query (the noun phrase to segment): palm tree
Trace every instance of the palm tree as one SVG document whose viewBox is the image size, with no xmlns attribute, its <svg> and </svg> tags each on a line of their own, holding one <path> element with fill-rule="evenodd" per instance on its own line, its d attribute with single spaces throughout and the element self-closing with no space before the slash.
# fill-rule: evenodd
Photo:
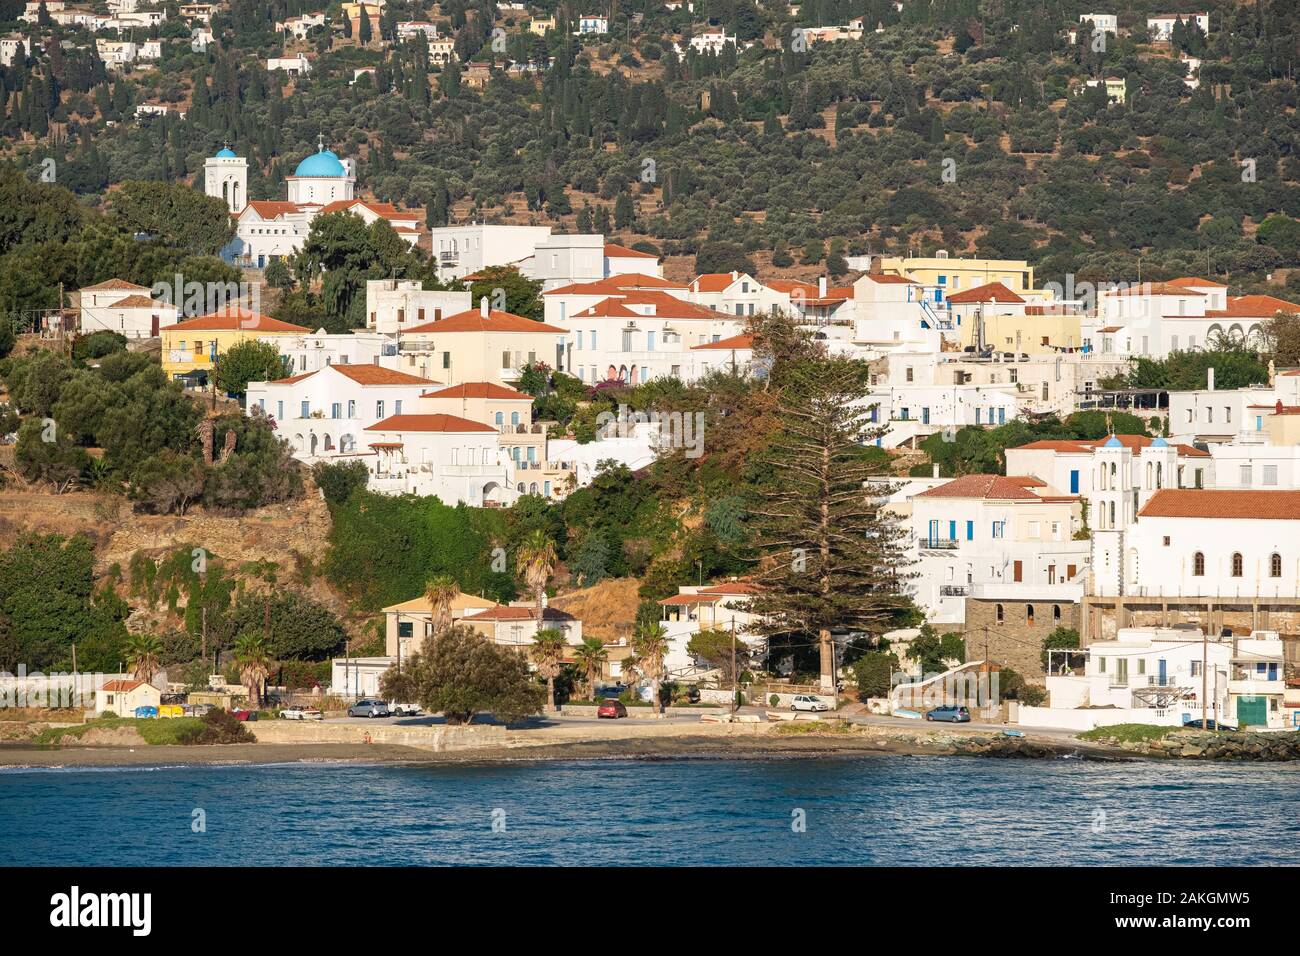
<svg viewBox="0 0 1300 956">
<path fill-rule="evenodd" d="M 593 638 L 586 638 L 583 643 L 576 648 L 573 654 L 574 662 L 584 677 L 587 687 L 588 699 L 594 699 L 595 691 L 595 681 L 602 672 L 603 665 L 608 659 L 608 654 L 600 640 Z"/>
<path fill-rule="evenodd" d="M 147 682 L 151 681 L 158 669 L 161 644 L 157 637 L 151 634 L 131 634 L 124 647 L 134 678 Z"/>
<path fill-rule="evenodd" d="M 652 683 L 652 705 L 656 713 L 663 713 L 662 703 L 660 697 L 660 684 L 665 672 L 665 659 L 669 649 L 665 628 L 660 622 L 652 622 L 641 625 L 633 642 L 633 648 L 639 660 L 641 673 Z"/>
<path fill-rule="evenodd" d="M 241 682 L 248 691 L 251 706 L 255 709 L 260 707 L 262 699 L 261 693 L 263 684 L 270 671 L 272 661 L 263 634 L 251 631 L 245 631 L 238 636 L 234 645 L 235 662 L 239 669 Z"/>
<path fill-rule="evenodd" d="M 452 604 L 460 593 L 459 585 L 453 577 L 443 574 L 432 576 L 427 582 L 425 596 L 431 607 L 431 632 L 437 634 L 452 624 Z"/>
<path fill-rule="evenodd" d="M 621 662 L 621 673 L 624 684 L 635 693 L 643 678 L 643 662 L 639 656 L 634 652 Z"/>
<path fill-rule="evenodd" d="M 538 528 L 527 535 L 517 551 L 516 570 L 536 599 L 538 628 L 543 628 L 545 589 L 558 560 L 554 541 Z"/>
<path fill-rule="evenodd" d="M 555 677 L 559 675 L 566 643 L 563 633 L 557 628 L 544 628 L 537 633 L 529 652 L 532 660 L 536 666 L 539 675 L 546 679 L 548 710 L 552 712 L 557 711 L 555 700 Z"/>
</svg>

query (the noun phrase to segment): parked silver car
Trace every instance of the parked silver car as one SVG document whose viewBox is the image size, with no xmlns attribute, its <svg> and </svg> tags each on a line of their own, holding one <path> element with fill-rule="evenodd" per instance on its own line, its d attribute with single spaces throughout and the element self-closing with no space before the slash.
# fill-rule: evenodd
<svg viewBox="0 0 1300 956">
<path fill-rule="evenodd" d="M 349 717 L 367 717 L 371 718 L 392 716 L 386 700 L 368 698 L 359 701 L 349 707 L 347 713 Z"/>
</svg>

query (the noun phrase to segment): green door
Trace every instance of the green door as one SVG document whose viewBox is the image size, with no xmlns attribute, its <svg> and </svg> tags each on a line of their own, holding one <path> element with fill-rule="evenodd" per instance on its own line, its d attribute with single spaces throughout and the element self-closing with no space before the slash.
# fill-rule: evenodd
<svg viewBox="0 0 1300 956">
<path fill-rule="evenodd" d="M 1237 697 L 1237 722 L 1240 729 L 1249 726 L 1267 726 L 1267 699 L 1263 697 Z"/>
</svg>

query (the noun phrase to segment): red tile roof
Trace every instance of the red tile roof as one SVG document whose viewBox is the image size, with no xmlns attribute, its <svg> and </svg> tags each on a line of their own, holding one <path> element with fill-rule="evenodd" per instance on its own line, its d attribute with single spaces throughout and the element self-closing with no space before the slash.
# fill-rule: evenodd
<svg viewBox="0 0 1300 956">
<path fill-rule="evenodd" d="M 1114 289 L 1106 291 L 1105 296 L 1169 295 L 1196 296 L 1205 294 L 1200 292 L 1168 283 L 1148 283 L 1134 285 L 1121 289 Z"/>
<path fill-rule="evenodd" d="M 657 260 L 659 257 L 653 254 L 631 249 L 607 242 L 604 246 L 604 256 L 608 258 L 640 258 Z"/>
<path fill-rule="evenodd" d="M 1185 288 L 1194 287 L 1207 288 L 1227 288 L 1227 286 L 1221 283 L 1196 277 L 1181 277 L 1169 281 L 1165 284 Z"/>
<path fill-rule="evenodd" d="M 311 377 L 318 373 L 314 371 L 304 373 L 286 378 L 276 380 L 272 380 L 267 384 L 295 384 Z"/>
<path fill-rule="evenodd" d="M 461 619 L 466 622 L 481 621 L 536 620 L 536 607 L 498 606 L 467 614 Z M 577 620 L 574 616 L 557 608 L 547 606 L 543 612 L 543 619 L 567 621 Z"/>
<path fill-rule="evenodd" d="M 1023 303 L 1025 300 L 1000 282 L 991 282 L 965 291 L 949 295 L 946 301 L 956 304 L 992 302 Z"/>
<path fill-rule="evenodd" d="M 503 311 L 491 310 L 486 318 L 479 309 L 472 309 L 403 330 L 398 334 L 403 336 L 415 333 L 437 332 L 448 333 L 471 332 L 543 333 L 567 334 L 567 330 Z"/>
<path fill-rule="evenodd" d="M 649 318 L 729 320 L 735 318 L 703 306 L 680 299 L 665 292 L 652 290 L 642 290 L 614 296 L 575 314 L 574 318 L 582 317 Z M 650 315 L 628 307 L 634 305 L 652 306 L 654 310 Z"/>
<path fill-rule="evenodd" d="M 733 272 L 719 273 L 701 274 L 692 281 L 691 285 L 692 291 L 706 293 L 715 293 L 723 291 L 740 278 L 741 273 Z"/>
<path fill-rule="evenodd" d="M 960 477 L 920 493 L 915 497 L 956 498 L 973 498 L 1003 500 L 1040 500 L 1038 495 L 1028 490 L 1015 480 L 1002 476 L 994 475 L 975 474 Z"/>
<path fill-rule="evenodd" d="M 903 284 L 916 285 L 917 283 L 905 277 L 890 274 L 878 273 L 867 273 L 864 277 L 878 284 Z"/>
<path fill-rule="evenodd" d="M 1205 318 L 1272 318 L 1277 312 L 1300 313 L 1300 305 L 1269 295 L 1247 295 L 1228 298 L 1226 310 L 1206 310 Z"/>
<path fill-rule="evenodd" d="M 94 285 L 85 287 L 78 291 L 131 291 L 146 292 L 150 290 L 146 287 L 137 285 L 118 278 L 114 278 Z"/>
<path fill-rule="evenodd" d="M 521 400 L 532 401 L 532 396 L 494 383 L 484 382 L 477 383 L 466 383 L 448 387 L 435 391 L 425 393 L 420 397 L 431 398 L 482 398 L 504 400 Z"/>
<path fill-rule="evenodd" d="M 740 334 L 712 342 L 706 343 L 692 347 L 692 350 L 734 350 L 753 349 L 753 336 L 749 334 Z"/>
<path fill-rule="evenodd" d="M 818 285 L 795 280 L 774 279 L 764 283 L 768 288 L 788 294 L 798 290 L 803 292 L 805 296 L 814 296 L 818 294 Z"/>
<path fill-rule="evenodd" d="M 385 203 L 354 198 L 349 200 L 338 200 L 328 203 L 321 207 L 320 213 L 346 211 L 362 205 L 381 218 L 402 220 L 423 219 L 424 211 L 422 207 L 418 207 L 411 209 L 402 209 L 390 203 Z"/>
<path fill-rule="evenodd" d="M 243 330 L 267 333 L 282 332 L 307 333 L 310 329 L 285 322 L 240 308 L 236 308 L 195 318 L 164 327 L 164 330 L 187 331 L 232 331 Z"/>
<path fill-rule="evenodd" d="M 101 687 L 101 690 L 111 692 L 121 692 L 126 693 L 145 685 L 145 681 L 128 679 L 115 679 L 107 682 Z"/>
<path fill-rule="evenodd" d="M 372 364 L 333 364 L 327 367 L 363 386 L 370 385 L 439 385 L 436 381 Z"/>
<path fill-rule="evenodd" d="M 1300 520 L 1300 490 L 1259 491 L 1242 490 L 1166 489 L 1156 492 L 1139 513 L 1139 517 L 1172 517 L 1277 520 Z"/>
<path fill-rule="evenodd" d="M 301 208 L 297 203 L 285 201 L 259 201 L 255 200 L 248 203 L 245 209 L 252 209 L 262 219 L 274 219 L 286 214 L 298 213 Z"/>
<path fill-rule="evenodd" d="M 702 593 L 724 595 L 758 594 L 758 587 L 750 583 L 737 581 L 710 586 L 702 589 Z"/>
<path fill-rule="evenodd" d="M 672 289 L 685 290 L 687 286 L 655 276 L 638 273 L 627 273 L 589 282 L 575 283 L 544 292 L 543 296 L 560 295 L 595 295 L 610 296 L 626 290 L 649 289 Z"/>
<path fill-rule="evenodd" d="M 146 295 L 134 294 L 112 303 L 111 308 L 172 308 L 171 304 L 167 302 L 153 299 Z"/>
<path fill-rule="evenodd" d="M 697 593 L 699 594 L 680 594 L 661 599 L 658 603 L 668 606 L 682 606 L 706 603 L 713 603 L 720 600 L 725 595 Z"/>
<path fill-rule="evenodd" d="M 454 433 L 487 432 L 495 433 L 496 429 L 486 424 L 447 414 L 404 414 L 390 416 L 365 429 L 366 431 L 389 432 L 421 432 Z"/>
</svg>

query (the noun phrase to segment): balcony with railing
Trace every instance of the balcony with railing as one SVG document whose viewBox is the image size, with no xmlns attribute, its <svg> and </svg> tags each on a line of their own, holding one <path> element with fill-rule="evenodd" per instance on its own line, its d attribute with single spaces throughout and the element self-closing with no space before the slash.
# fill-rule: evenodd
<svg viewBox="0 0 1300 956">
<path fill-rule="evenodd" d="M 956 550 L 960 547 L 960 543 L 959 539 L 933 536 L 922 536 L 918 538 L 918 547 L 922 550 Z"/>
</svg>

